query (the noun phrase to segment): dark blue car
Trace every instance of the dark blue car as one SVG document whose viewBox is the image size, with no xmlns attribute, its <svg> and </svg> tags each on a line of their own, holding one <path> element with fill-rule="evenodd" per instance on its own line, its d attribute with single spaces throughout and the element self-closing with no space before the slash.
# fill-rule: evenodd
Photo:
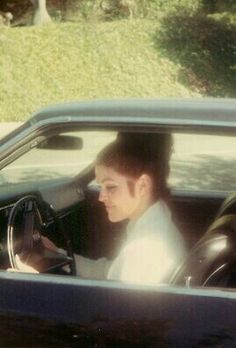
<svg viewBox="0 0 236 348">
<path fill-rule="evenodd" d="M 20 127 L 0 141 L 0 269 L 0 347 L 182 347 L 236 347 L 236 341 L 236 133 L 236 100 L 203 99 L 195 100 L 168 99 L 164 100 L 113 100 L 70 103 L 52 106 L 42 109 Z M 185 240 L 188 250 L 187 257 L 177 268 L 168 283 L 157 285 L 139 285 L 108 280 L 82 279 L 75 275 L 74 252 L 93 259 L 101 257 L 114 258 L 122 238 L 123 224 L 109 222 L 102 206 L 98 200 L 99 190 L 94 179 L 94 162 L 97 152 L 121 133 L 171 133 L 174 141 L 169 184 L 171 190 L 170 203 L 175 221 Z M 37 270 L 39 274 L 6 271 L 17 266 L 15 257 L 20 251 L 26 263 Z M 40 243 L 41 235 L 45 235 L 60 247 L 67 251 L 67 255 L 48 250 Z"/>
</svg>

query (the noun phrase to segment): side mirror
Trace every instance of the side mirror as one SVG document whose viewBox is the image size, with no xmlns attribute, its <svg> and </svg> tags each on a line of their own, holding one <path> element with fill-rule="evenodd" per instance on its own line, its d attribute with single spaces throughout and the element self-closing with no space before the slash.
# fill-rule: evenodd
<svg viewBox="0 0 236 348">
<path fill-rule="evenodd" d="M 81 150 L 83 147 L 83 140 L 82 138 L 70 135 L 55 135 L 45 140 L 38 145 L 39 150 L 40 149 L 51 150 Z"/>
</svg>

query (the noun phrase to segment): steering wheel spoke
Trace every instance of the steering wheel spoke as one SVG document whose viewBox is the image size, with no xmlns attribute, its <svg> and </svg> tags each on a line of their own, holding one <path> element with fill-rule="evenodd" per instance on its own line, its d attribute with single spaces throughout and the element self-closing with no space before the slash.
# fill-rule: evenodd
<svg viewBox="0 0 236 348">
<path fill-rule="evenodd" d="M 29 195 L 18 200 L 13 207 L 9 216 L 7 234 L 7 246 L 10 263 L 12 268 L 18 269 L 15 255 L 18 254 L 22 262 L 32 267 L 40 273 L 64 272 L 64 266 L 69 265 L 70 271 L 65 273 L 75 274 L 75 264 L 71 244 L 64 230 L 63 225 L 51 206 L 34 195 Z M 42 237 L 42 233 L 45 232 L 45 228 L 49 221 L 45 221 L 45 217 L 49 218 L 51 222 L 55 224 L 56 229 L 64 238 L 66 246 L 67 255 L 51 249 L 44 245 Z M 20 229 L 18 225 L 20 219 Z"/>
</svg>

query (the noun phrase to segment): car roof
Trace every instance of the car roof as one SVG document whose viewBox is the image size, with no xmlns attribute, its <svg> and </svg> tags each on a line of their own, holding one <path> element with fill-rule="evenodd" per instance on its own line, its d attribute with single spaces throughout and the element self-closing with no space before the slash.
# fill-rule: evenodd
<svg viewBox="0 0 236 348">
<path fill-rule="evenodd" d="M 163 132 L 182 132 L 230 135 L 236 135 L 236 99 L 204 98 L 193 99 L 181 98 L 177 99 L 171 98 L 166 99 L 122 99 L 102 100 L 82 101 L 56 104 L 42 108 L 23 124 L 0 140 L 3 157 L 5 157 L 5 147 L 10 149 L 13 145 L 17 147 L 20 140 L 27 142 L 28 135 L 36 136 L 45 129 L 50 130 L 60 127 L 60 129 L 74 130 L 78 127 L 106 128 L 119 130 L 140 131 L 144 132 L 152 130 Z"/>
<path fill-rule="evenodd" d="M 67 118 L 69 122 L 78 119 L 76 118 L 84 119 L 88 122 L 117 122 L 118 120 L 122 123 L 132 123 L 136 124 L 141 123 L 150 123 L 172 125 L 199 125 L 236 127 L 236 99 L 199 98 L 199 99 L 182 99 L 126 99 L 83 101 L 79 102 L 63 103 L 50 106 L 43 108 L 33 115 L 31 123 L 49 120 L 56 118 Z"/>
<path fill-rule="evenodd" d="M 56 134 L 62 131 L 71 131 L 90 128 L 95 129 L 99 128 L 119 131 L 156 132 L 179 132 L 190 133 L 227 135 L 231 136 L 236 134 L 236 99 L 224 99 L 210 98 L 188 99 L 181 98 L 177 99 L 131 99 L 99 100 L 64 103 L 49 106 L 42 109 L 37 112 L 27 121 L 18 128 L 0 140 L 1 151 L 0 153 L 1 169 L 11 161 L 18 157 L 20 152 L 25 152 L 29 149 L 36 146 L 38 142 L 36 138 L 42 136 L 42 137 Z"/>
</svg>

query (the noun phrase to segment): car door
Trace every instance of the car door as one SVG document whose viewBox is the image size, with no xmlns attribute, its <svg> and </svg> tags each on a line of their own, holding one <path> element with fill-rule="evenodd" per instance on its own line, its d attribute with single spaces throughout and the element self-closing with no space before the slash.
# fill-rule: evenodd
<svg viewBox="0 0 236 348">
<path fill-rule="evenodd" d="M 154 286 L 142 286 L 106 281 L 85 280 L 69 276 L 22 274 L 0 271 L 0 307 L 1 323 L 0 342 L 3 347 L 39 347 L 43 346 L 50 347 L 188 347 L 234 347 L 236 337 L 235 321 L 236 317 L 235 304 L 235 291 L 228 289 L 197 288 L 166 286 L 162 285 Z M 180 191 L 181 187 L 175 183 L 172 187 L 172 199 L 180 215 L 180 225 L 186 225 L 186 235 L 192 242 L 205 232 L 209 210 L 212 219 L 225 194 L 220 197 L 203 185 L 202 190 L 192 193 L 186 182 L 183 183 L 184 193 Z M 30 131 L 19 141 L 13 142 L 11 147 L 4 150 L 1 158 L 3 165 L 14 159 L 14 151 L 19 155 L 19 149 L 35 147 L 35 138 L 45 134 L 39 126 L 34 133 Z M 184 176 L 191 179 L 194 175 L 188 175 L 191 168 L 191 163 L 183 172 Z M 198 167 L 198 183 L 202 181 L 202 166 Z M 204 164 L 210 164 L 209 157 L 204 157 Z M 64 130 L 66 124 L 62 122 L 58 127 Z M 202 214 L 204 222 L 198 217 L 199 210 Z M 64 203 L 64 199 L 59 199 L 60 203 Z M 47 198 L 52 191 L 47 191 Z M 199 236 L 194 234 L 199 230 Z M 73 192 L 77 192 L 78 186 Z"/>
<path fill-rule="evenodd" d="M 35 275 L 8 273 L 1 272 L 0 277 L 1 288 L 0 305 L 1 322 L 0 327 L 0 342 L 3 347 L 56 347 L 119 347 L 234 347 L 236 342 L 236 331 L 235 327 L 236 311 L 236 295 L 234 291 L 226 291 L 218 289 L 195 289 L 161 286 L 141 286 L 117 283 L 110 281 L 95 281 L 78 279 L 70 277 Z"/>
</svg>

